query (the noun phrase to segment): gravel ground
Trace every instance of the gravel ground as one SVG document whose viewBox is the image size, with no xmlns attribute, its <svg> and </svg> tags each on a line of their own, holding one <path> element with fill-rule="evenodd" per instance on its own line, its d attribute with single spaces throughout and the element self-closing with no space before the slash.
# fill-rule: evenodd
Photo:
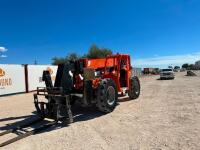
<svg viewBox="0 0 200 150">
<path fill-rule="evenodd" d="M 75 150 L 86 149 L 103 149 L 107 150 L 112 149 L 116 150 L 129 149 L 182 149 L 200 149 L 200 84 L 200 77 L 186 77 L 184 73 L 177 73 L 175 80 L 157 80 L 158 76 L 141 77 L 141 86 L 142 86 L 140 99 L 134 100 L 121 99 L 118 106 L 111 114 L 103 115 L 93 110 L 89 110 L 82 108 L 74 112 L 76 115 L 74 123 L 67 127 L 55 127 L 38 134 L 26 138 L 15 143 L 9 145 L 0 149 L 14 150 L 18 149 L 27 150 L 58 150 L 71 149 Z M 32 93 L 5 97 L 0 97 L 0 132 L 6 129 L 7 124 L 26 119 L 33 114 L 34 110 Z M 0 142 L 2 142 L 9 137 L 0 137 Z"/>
</svg>

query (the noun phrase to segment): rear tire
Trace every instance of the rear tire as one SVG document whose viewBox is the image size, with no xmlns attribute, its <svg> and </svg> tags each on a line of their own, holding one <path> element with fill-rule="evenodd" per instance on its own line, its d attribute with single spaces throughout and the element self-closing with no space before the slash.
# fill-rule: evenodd
<svg viewBox="0 0 200 150">
<path fill-rule="evenodd" d="M 128 92 L 129 98 L 132 99 L 137 99 L 139 97 L 140 93 L 140 82 L 138 77 L 136 76 L 132 77 L 131 76 L 130 83 L 130 88 Z"/>
<path fill-rule="evenodd" d="M 97 90 L 97 103 L 96 105 L 98 109 L 102 112 L 107 113 L 112 112 L 115 108 L 117 103 L 118 97 L 118 93 L 117 88 L 115 82 L 111 79 L 104 79 L 102 80 L 101 80 L 100 84 Z"/>
</svg>

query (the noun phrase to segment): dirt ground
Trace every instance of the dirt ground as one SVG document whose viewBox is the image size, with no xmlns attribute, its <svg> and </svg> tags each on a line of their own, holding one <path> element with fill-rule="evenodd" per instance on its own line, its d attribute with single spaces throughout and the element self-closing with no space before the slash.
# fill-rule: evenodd
<svg viewBox="0 0 200 150">
<path fill-rule="evenodd" d="M 127 101 L 127 99 L 121 99 L 114 112 L 104 115 L 94 110 L 88 110 L 84 109 L 76 110 L 75 122 L 67 127 L 56 126 L 49 129 L 44 132 L 31 136 L 9 145 L 0 149 L 14 150 L 18 149 L 23 150 L 71 150 L 92 149 L 117 150 L 128 149 L 132 150 L 137 149 L 176 149 L 174 150 L 183 149 L 187 150 L 190 149 L 200 149 L 200 77 L 188 77 L 184 75 L 187 73 L 177 73 L 175 80 L 157 80 L 158 76 L 141 77 L 141 95 L 139 99 Z M 5 97 L 0 97 L 0 133 L 7 128 L 7 124 L 33 117 L 35 109 L 34 109 L 32 93 L 28 94 L 23 94 Z M 6 137 L 0 137 L 0 142 L 4 141 Z"/>
</svg>

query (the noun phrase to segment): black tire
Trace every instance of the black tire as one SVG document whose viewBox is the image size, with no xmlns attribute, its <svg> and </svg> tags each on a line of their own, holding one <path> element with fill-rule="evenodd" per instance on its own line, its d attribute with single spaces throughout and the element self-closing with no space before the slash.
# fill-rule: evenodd
<svg viewBox="0 0 200 150">
<path fill-rule="evenodd" d="M 117 88 L 115 82 L 111 79 L 107 78 L 109 79 L 105 79 L 101 80 L 100 84 L 97 90 L 97 103 L 96 105 L 98 109 L 102 112 L 107 113 L 112 112 L 115 108 L 117 103 L 118 97 L 118 93 Z"/>
<path fill-rule="evenodd" d="M 139 97 L 140 93 L 140 82 L 138 77 L 136 76 L 132 77 L 131 76 L 130 83 L 130 88 L 128 92 L 129 98 L 132 99 L 137 99 Z"/>
</svg>

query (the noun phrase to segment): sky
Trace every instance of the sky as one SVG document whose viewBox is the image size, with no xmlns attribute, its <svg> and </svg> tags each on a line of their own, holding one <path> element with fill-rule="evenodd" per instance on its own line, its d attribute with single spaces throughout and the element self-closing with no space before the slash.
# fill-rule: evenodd
<svg viewBox="0 0 200 150">
<path fill-rule="evenodd" d="M 109 0 L 16 0 L 0 0 L 0 64 L 33 64 L 35 60 L 40 64 L 50 64 L 54 56 L 63 57 L 70 53 L 75 52 L 81 55 L 86 53 L 91 45 L 95 44 L 100 47 L 108 48 L 112 49 L 114 53 L 126 53 L 131 55 L 133 67 L 166 67 L 169 65 L 180 65 L 184 63 L 193 63 L 200 59 L 200 1 L 198 0 Z"/>
</svg>

